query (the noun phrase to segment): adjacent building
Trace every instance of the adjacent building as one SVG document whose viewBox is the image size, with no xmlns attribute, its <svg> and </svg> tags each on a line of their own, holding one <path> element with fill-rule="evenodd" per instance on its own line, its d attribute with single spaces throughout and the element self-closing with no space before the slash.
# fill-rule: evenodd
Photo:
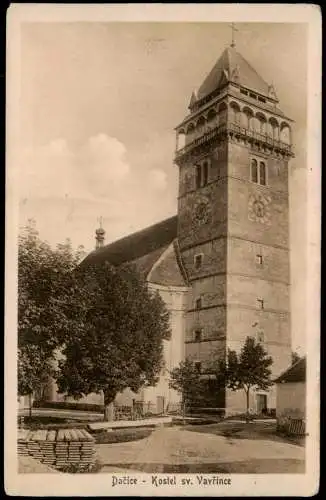
<svg viewBox="0 0 326 500">
<path fill-rule="evenodd" d="M 276 415 L 279 422 L 285 419 L 305 419 L 306 415 L 306 358 L 304 357 L 300 359 L 286 370 L 275 380 L 276 386 Z"/>
</svg>

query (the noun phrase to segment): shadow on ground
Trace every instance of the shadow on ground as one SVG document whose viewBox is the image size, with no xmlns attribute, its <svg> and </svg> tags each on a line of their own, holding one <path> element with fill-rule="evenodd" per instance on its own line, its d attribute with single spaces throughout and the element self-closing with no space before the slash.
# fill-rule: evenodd
<svg viewBox="0 0 326 500">
<path fill-rule="evenodd" d="M 169 464 L 147 463 L 137 463 L 103 464 L 101 472 L 105 473 L 106 466 L 112 472 L 116 469 L 117 471 L 123 469 L 130 469 L 134 471 L 139 471 L 147 473 L 164 473 L 168 474 L 175 473 L 228 473 L 252 473 L 263 474 L 270 473 L 275 474 L 286 473 L 305 473 L 305 464 L 303 461 L 294 459 L 267 459 L 263 460 L 259 459 L 246 461 L 227 463 L 207 463 Z"/>
<path fill-rule="evenodd" d="M 222 436 L 231 440 L 234 439 L 244 439 L 267 440 L 281 442 L 286 442 L 300 446 L 305 446 L 305 438 L 300 436 L 287 436 L 278 434 L 276 430 L 276 424 L 273 422 L 265 422 L 235 423 L 231 421 L 227 421 L 222 423 L 196 426 L 189 425 L 179 428 L 189 431 Z"/>
</svg>

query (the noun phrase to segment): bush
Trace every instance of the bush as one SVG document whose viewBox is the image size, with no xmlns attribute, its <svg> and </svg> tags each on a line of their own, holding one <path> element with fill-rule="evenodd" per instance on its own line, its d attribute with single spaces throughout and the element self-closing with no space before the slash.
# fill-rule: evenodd
<svg viewBox="0 0 326 500">
<path fill-rule="evenodd" d="M 72 410 L 87 411 L 91 412 L 104 413 L 104 405 L 96 404 L 92 404 L 73 402 L 59 401 L 61 402 L 50 401 L 52 402 L 44 401 L 34 401 L 33 407 L 38 408 L 50 408 L 55 409 Z"/>
<path fill-rule="evenodd" d="M 150 436 L 153 431 L 153 427 L 151 428 L 146 428 L 124 429 L 116 430 L 108 432 L 103 430 L 93 433 L 95 440 L 96 444 L 109 444 L 127 442 L 139 440 L 143 439 Z"/>
<path fill-rule="evenodd" d="M 48 416 L 33 416 L 31 417 L 24 417 L 23 428 L 34 430 L 51 430 L 73 428 L 77 428 L 79 429 L 87 427 L 87 422 L 81 422 L 74 419 L 68 419 L 56 417 Z"/>
</svg>

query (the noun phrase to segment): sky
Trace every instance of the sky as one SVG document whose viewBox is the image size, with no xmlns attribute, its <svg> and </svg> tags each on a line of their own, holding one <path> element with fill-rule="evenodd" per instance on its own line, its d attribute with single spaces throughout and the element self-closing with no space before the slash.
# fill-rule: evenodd
<svg viewBox="0 0 326 500">
<path fill-rule="evenodd" d="M 224 49 L 231 41 L 231 30 L 228 23 L 102 23 L 98 22 L 48 23 L 25 23 L 21 29 L 20 133 L 18 161 L 19 165 L 19 221 L 22 226 L 31 218 L 35 219 L 41 238 L 54 245 L 70 238 L 74 247 L 82 244 L 87 252 L 94 249 L 97 220 L 102 217 L 107 243 L 175 214 L 177 209 L 178 171 L 173 162 L 175 147 L 175 127 L 185 116 L 192 91 L 198 88 Z M 266 81 L 274 85 L 283 111 L 294 120 L 293 133 L 295 157 L 290 164 L 290 215 L 293 348 L 304 351 L 306 262 L 305 257 L 306 187 L 307 45 L 305 24 L 238 23 L 236 35 L 236 48 Z"/>
</svg>

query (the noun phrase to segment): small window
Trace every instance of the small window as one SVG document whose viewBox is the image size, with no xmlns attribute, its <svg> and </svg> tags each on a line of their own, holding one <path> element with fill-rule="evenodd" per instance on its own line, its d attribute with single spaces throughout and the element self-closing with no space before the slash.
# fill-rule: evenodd
<svg viewBox="0 0 326 500">
<path fill-rule="evenodd" d="M 257 98 L 256 94 L 253 93 L 249 93 L 249 97 L 254 98 L 252 99 L 256 99 Z"/>
<path fill-rule="evenodd" d="M 202 298 L 200 297 L 201 298 L 197 298 L 195 302 L 195 306 L 196 310 L 198 310 L 202 308 Z"/>
<path fill-rule="evenodd" d="M 200 329 L 196 329 L 195 332 L 195 342 L 200 342 L 202 339 L 202 330 Z"/>
<path fill-rule="evenodd" d="M 264 300 L 262 299 L 257 299 L 257 302 L 260 309 L 264 309 Z"/>
<path fill-rule="evenodd" d="M 263 103 L 266 103 L 266 99 L 262 97 L 258 96 L 258 100 Z"/>
<path fill-rule="evenodd" d="M 195 269 L 200 269 L 202 267 L 203 259 L 203 254 L 197 254 L 199 255 L 195 255 L 194 258 Z"/>
<path fill-rule="evenodd" d="M 195 362 L 195 367 L 199 373 L 201 372 L 201 368 L 202 366 L 201 362 L 197 362 L 199 361 Z"/>
<path fill-rule="evenodd" d="M 203 167 L 203 186 L 206 186 L 208 181 L 208 163 L 206 162 L 204 162 Z"/>
<path fill-rule="evenodd" d="M 257 254 L 256 257 L 256 263 L 260 266 L 264 265 L 263 264 L 263 256 L 261 254 Z"/>
<path fill-rule="evenodd" d="M 259 343 L 263 343 L 264 341 L 264 333 L 261 331 L 260 330 L 257 334 L 257 340 Z"/>
<path fill-rule="evenodd" d="M 242 89 L 240 89 L 240 93 L 245 94 L 243 95 L 248 95 L 248 92 L 246 90 Z"/>
<path fill-rule="evenodd" d="M 258 163 L 257 159 L 253 158 L 252 160 L 251 158 L 251 181 L 258 184 L 265 186 L 267 183 L 267 168 L 265 162 L 261 161 Z"/>
<path fill-rule="evenodd" d="M 266 185 L 266 167 L 264 162 L 260 162 L 259 177 L 259 183 L 262 185 Z"/>
<path fill-rule="evenodd" d="M 257 183 L 258 183 L 258 168 L 257 161 L 254 159 L 252 159 L 251 164 L 251 178 L 252 182 Z"/>
<path fill-rule="evenodd" d="M 201 185 L 201 165 L 196 165 L 196 188 L 199 188 Z"/>
</svg>

